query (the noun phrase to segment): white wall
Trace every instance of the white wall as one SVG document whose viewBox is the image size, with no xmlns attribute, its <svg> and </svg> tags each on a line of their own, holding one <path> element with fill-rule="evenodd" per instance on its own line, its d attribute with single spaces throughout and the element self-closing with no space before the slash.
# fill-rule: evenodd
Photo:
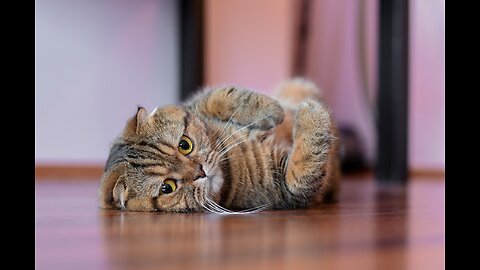
<svg viewBox="0 0 480 270">
<path fill-rule="evenodd" d="M 175 0 L 149 1 L 122 1 L 116 0 L 88 1 L 37 0 L 35 14 L 35 104 L 36 145 L 35 158 L 37 164 L 52 163 L 60 164 L 77 163 L 103 163 L 107 157 L 110 144 L 122 129 L 128 117 L 135 113 L 137 104 L 142 105 L 150 110 L 157 106 L 177 102 L 178 85 L 177 58 L 177 13 Z"/>
</svg>

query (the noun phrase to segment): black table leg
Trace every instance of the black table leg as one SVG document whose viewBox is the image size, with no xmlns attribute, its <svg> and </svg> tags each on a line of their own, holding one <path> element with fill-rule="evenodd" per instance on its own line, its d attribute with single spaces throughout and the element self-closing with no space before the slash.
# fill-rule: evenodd
<svg viewBox="0 0 480 270">
<path fill-rule="evenodd" d="M 383 182 L 406 182 L 408 175 L 407 153 L 408 147 L 408 50 L 408 23 L 409 19 L 408 4 L 408 0 L 380 0 L 380 30 L 379 47 L 380 51 L 379 60 L 379 87 L 377 104 L 378 108 L 377 137 L 377 159 L 375 171 L 378 181 Z"/>
</svg>

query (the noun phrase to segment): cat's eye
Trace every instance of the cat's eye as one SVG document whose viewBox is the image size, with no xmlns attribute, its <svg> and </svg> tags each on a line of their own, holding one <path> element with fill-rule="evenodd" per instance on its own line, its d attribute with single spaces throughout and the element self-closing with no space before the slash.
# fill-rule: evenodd
<svg viewBox="0 0 480 270">
<path fill-rule="evenodd" d="M 191 139 L 184 135 L 183 135 L 180 140 L 178 147 L 179 152 L 184 155 L 187 155 L 193 151 L 193 144 L 191 140 Z"/>
<path fill-rule="evenodd" d="M 177 186 L 176 187 L 176 182 L 173 180 L 165 180 L 161 186 L 161 192 L 164 194 L 168 194 L 176 190 Z"/>
</svg>

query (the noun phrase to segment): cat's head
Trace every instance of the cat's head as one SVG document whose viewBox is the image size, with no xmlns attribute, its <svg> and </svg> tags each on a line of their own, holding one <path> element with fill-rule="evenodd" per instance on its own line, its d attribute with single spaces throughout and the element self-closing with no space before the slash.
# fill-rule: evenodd
<svg viewBox="0 0 480 270">
<path fill-rule="evenodd" d="M 162 211 L 181 212 L 202 210 L 208 200 L 218 201 L 222 179 L 221 172 L 217 165 L 215 152 L 212 145 L 205 122 L 181 106 L 166 106 L 149 113 L 143 108 L 139 107 L 135 116 L 128 120 L 123 132 L 111 148 L 110 153 L 100 185 L 99 198 L 101 207 L 137 211 Z"/>
</svg>

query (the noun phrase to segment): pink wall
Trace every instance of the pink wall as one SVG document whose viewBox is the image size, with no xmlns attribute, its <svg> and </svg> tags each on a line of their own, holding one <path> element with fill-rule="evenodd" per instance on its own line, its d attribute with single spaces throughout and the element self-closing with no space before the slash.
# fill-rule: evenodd
<svg viewBox="0 0 480 270">
<path fill-rule="evenodd" d="M 206 0 L 206 81 L 208 85 L 227 84 L 235 84 L 241 86 L 254 88 L 260 91 L 268 91 L 281 81 L 290 76 L 292 63 L 294 12 L 292 12 L 294 1 L 286 0 L 264 1 L 252 0 Z"/>
<path fill-rule="evenodd" d="M 445 167 L 445 0 L 418 0 L 411 3 L 411 33 L 410 48 L 411 52 L 410 65 L 411 71 L 410 76 L 410 131 L 409 135 L 410 141 L 410 164 L 414 167 L 436 169 Z"/>
<path fill-rule="evenodd" d="M 377 17 L 378 0 L 357 1 L 318 0 L 312 2 L 311 31 L 308 49 L 307 76 L 318 84 L 325 93 L 326 101 L 333 110 L 338 123 L 351 125 L 356 128 L 364 142 L 363 146 L 368 160 L 373 163 L 375 154 L 375 129 L 373 104 L 376 98 L 377 40 Z M 295 11 L 294 1 L 210 0 L 207 3 L 207 80 L 208 84 L 232 83 L 255 88 L 267 93 L 278 82 L 290 76 L 292 63 Z M 440 0 L 411 1 L 410 78 L 409 161 L 412 168 L 433 169 L 442 169 L 445 165 L 445 81 L 444 76 L 445 0 Z M 363 41 L 365 61 L 361 61 L 358 36 L 359 31 L 363 31 L 365 37 Z M 364 29 L 359 24 L 359 11 L 362 7 L 365 13 Z"/>
<path fill-rule="evenodd" d="M 365 141 L 365 148 L 368 159 L 373 162 L 375 153 L 375 136 L 373 114 L 368 105 L 375 101 L 377 58 L 377 17 L 378 2 L 373 0 L 364 1 L 367 20 L 365 24 L 365 39 L 367 67 L 367 90 L 369 97 L 367 104 L 362 94 L 361 69 L 357 39 L 359 10 L 361 1 L 347 1 L 323 0 L 313 2 L 313 12 L 312 23 L 316 28 L 312 30 L 309 50 L 308 75 L 325 89 L 327 101 L 334 111 L 339 123 L 343 123 L 353 125 Z M 445 163 L 445 19 L 445 0 L 418 0 L 410 2 L 410 52 L 409 163 L 411 168 L 432 169 L 444 169 Z"/>
<path fill-rule="evenodd" d="M 356 130 L 360 138 L 364 143 L 363 147 L 366 157 L 370 162 L 374 161 L 376 137 L 373 111 L 370 104 L 374 102 L 374 93 L 376 78 L 376 36 L 377 30 L 376 19 L 376 1 L 364 1 L 365 20 L 363 28 L 359 27 L 358 13 L 362 7 L 359 1 L 346 1 L 325 0 L 321 1 L 312 1 L 310 38 L 308 47 L 307 76 L 318 84 L 324 90 L 326 101 L 333 111 L 338 124 L 351 126 Z M 363 68 L 359 56 L 359 48 L 360 44 L 357 35 L 359 29 L 364 29 L 365 36 L 364 45 L 366 49 L 365 54 L 367 71 L 366 78 L 368 97 L 362 92 L 362 75 L 359 71 Z"/>
</svg>

